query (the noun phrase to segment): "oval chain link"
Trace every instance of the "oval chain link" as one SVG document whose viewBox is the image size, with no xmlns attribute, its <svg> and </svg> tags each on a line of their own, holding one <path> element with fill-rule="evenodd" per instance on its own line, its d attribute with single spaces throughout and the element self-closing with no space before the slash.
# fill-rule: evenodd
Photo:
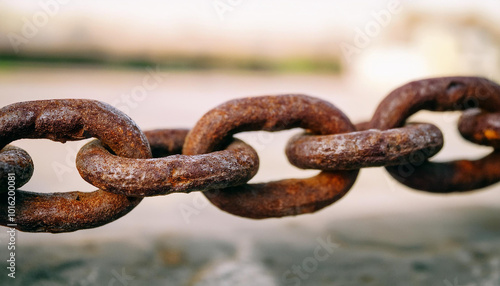
<svg viewBox="0 0 500 286">
<path fill-rule="evenodd" d="M 165 129 L 142 132 L 129 117 L 112 107 L 99 101 L 74 99 L 33 101 L 13 104 L 0 109 L 0 225 L 9 225 L 7 198 L 11 193 L 7 191 L 9 173 L 15 173 L 17 189 L 29 181 L 33 172 L 33 163 L 27 151 L 7 144 L 22 138 L 45 138 L 61 142 L 94 137 L 98 139 L 87 143 L 77 155 L 77 167 L 83 178 L 100 189 L 94 192 L 38 193 L 16 190 L 16 228 L 22 231 L 39 232 L 65 232 L 100 226 L 120 218 L 138 205 L 144 196 L 163 195 L 175 192 L 189 192 L 202 189 L 208 200 L 224 211 L 240 216 L 257 219 L 311 213 L 323 208 L 343 197 L 354 183 L 360 168 L 384 166 L 395 179 L 414 189 L 443 193 L 478 189 L 500 181 L 500 99 L 500 85 L 483 78 L 471 77 L 447 77 L 427 79 L 408 83 L 390 93 L 380 104 L 371 120 L 354 126 L 344 114 L 332 104 L 317 98 L 295 94 L 246 98 L 229 101 L 207 112 L 190 131 L 183 129 Z M 301 168 L 320 169 L 320 174 L 308 179 L 291 179 L 259 184 L 246 184 L 257 172 L 259 161 L 256 151 L 242 141 L 233 139 L 233 135 L 239 132 L 260 130 L 276 131 L 301 127 L 307 132 L 291 137 L 286 148 L 286 155 L 291 163 Z M 460 160 L 438 163 L 427 160 L 442 149 L 443 135 L 435 125 L 424 123 L 405 123 L 408 117 L 422 109 L 435 111 L 464 110 L 457 127 L 464 138 L 474 143 L 493 147 L 492 154 L 477 160 Z"/>
</svg>

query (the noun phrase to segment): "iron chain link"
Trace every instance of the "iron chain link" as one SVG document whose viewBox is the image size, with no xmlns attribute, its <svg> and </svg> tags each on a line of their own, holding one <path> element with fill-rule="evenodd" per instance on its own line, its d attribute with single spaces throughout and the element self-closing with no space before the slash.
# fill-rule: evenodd
<svg viewBox="0 0 500 286">
<path fill-rule="evenodd" d="M 329 102 L 305 95 L 293 94 L 244 98 L 223 103 L 205 114 L 192 129 L 164 129 L 142 132 L 128 116 L 109 105 L 95 100 L 61 99 L 21 102 L 0 108 L 0 225 L 13 226 L 8 214 L 8 197 L 14 192 L 16 199 L 15 229 L 31 232 L 67 232 L 104 225 L 125 215 L 141 202 L 142 198 L 180 192 L 202 191 L 210 202 L 222 210 L 235 215 L 257 219 L 312 213 L 329 205 L 343 197 L 353 185 L 361 168 L 383 166 L 395 179 L 411 188 L 438 193 L 462 192 L 482 188 L 500 181 L 500 86 L 494 82 L 479 77 L 443 77 L 410 82 L 391 92 L 379 105 L 370 121 L 354 125 L 345 114 Z M 47 138 L 55 141 L 80 140 L 92 137 L 98 139 L 88 143 L 77 153 L 76 166 L 82 178 L 100 190 L 89 193 L 76 192 L 43 194 L 19 190 L 31 177 L 34 167 L 30 156 L 24 150 L 7 144 L 22 138 Z M 259 184 L 246 184 L 257 172 L 259 165 L 258 153 L 244 142 L 232 137 L 238 132 L 263 130 L 273 132 L 297 127 L 303 128 L 305 132 L 291 138 L 286 147 L 286 154 L 290 163 L 300 168 L 322 170 L 317 176 L 305 179 L 291 179 Z M 440 151 L 443 145 L 443 136 L 438 127 L 428 123 L 406 123 L 408 117 L 422 109 L 434 111 L 465 110 L 459 120 L 458 127 L 460 134 L 471 142 L 492 147 L 492 152 L 484 158 L 473 161 L 432 162 L 428 160 Z M 16 174 L 15 191 L 7 187 L 8 174 Z"/>
</svg>

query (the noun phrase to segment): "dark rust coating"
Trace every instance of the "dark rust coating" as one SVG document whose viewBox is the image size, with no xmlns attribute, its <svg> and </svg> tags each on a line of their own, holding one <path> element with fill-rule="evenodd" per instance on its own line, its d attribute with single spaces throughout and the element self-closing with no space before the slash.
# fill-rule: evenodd
<svg viewBox="0 0 500 286">
<path fill-rule="evenodd" d="M 408 117 L 420 110 L 441 111 L 463 110 L 476 107 L 493 112 L 500 111 L 500 86 L 494 82 L 484 78 L 470 77 L 444 77 L 442 78 L 434 78 L 411 82 L 400 87 L 390 93 L 378 106 L 370 123 L 370 128 L 385 130 L 403 126 Z"/>
<path fill-rule="evenodd" d="M 82 229 L 87 229 L 101 226 L 117 219 L 130 212 L 133 208 L 139 204 L 142 199 L 129 197 L 115 194 L 99 190 L 89 193 L 76 191 L 72 192 L 56 193 L 35 193 L 21 190 L 17 190 L 15 194 L 16 211 L 14 223 L 17 223 L 16 229 L 28 232 L 48 232 L 53 233 L 70 232 Z M 0 198 L 1 202 L 0 207 L 0 225 L 7 226 L 11 222 L 7 221 L 7 193 L 1 193 Z"/>
<path fill-rule="evenodd" d="M 303 95 L 292 95 L 254 97 L 231 100 L 211 110 L 202 117 L 188 135 L 183 150 L 183 154 L 188 155 L 203 154 L 219 149 L 222 143 L 236 133 L 246 131 L 255 131 L 259 130 L 270 131 L 277 131 L 299 127 L 307 130 L 311 130 L 314 134 L 323 135 L 335 133 L 344 133 L 354 131 L 354 127 L 348 118 L 332 104 L 323 100 Z"/>
<path fill-rule="evenodd" d="M 300 168 L 307 169 L 336 170 L 350 170 L 368 167 L 397 165 L 406 161 L 417 153 L 421 153 L 427 158 L 436 154 L 443 147 L 443 137 L 441 131 L 435 126 L 431 124 L 409 124 L 404 127 L 391 129 L 384 131 L 374 129 L 343 134 L 323 135 L 299 134 L 290 139 L 286 148 L 286 153 L 290 163 Z"/>
<path fill-rule="evenodd" d="M 470 77 L 445 77 L 443 78 L 434 78 L 411 82 L 391 92 L 379 105 L 370 123 L 370 128 L 385 130 L 402 126 L 408 117 L 420 110 L 424 109 L 434 111 L 464 110 L 471 108 L 479 108 L 491 112 L 500 111 L 500 85 L 484 78 Z M 468 190 L 483 187 L 487 184 L 497 182 L 491 176 L 500 172 L 493 169 L 483 174 L 478 164 L 489 162 L 489 159 L 484 158 L 476 161 L 469 161 L 463 160 L 443 163 L 423 162 L 407 165 L 411 167 L 412 172 L 404 172 L 404 180 L 402 180 L 402 169 L 396 166 L 388 168 L 390 174 L 404 184 L 413 188 L 433 192 L 451 192 Z M 500 169 L 500 165 L 488 164 L 491 168 Z M 462 181 L 465 186 L 460 186 Z M 472 165 L 476 168 L 468 168 Z"/>
<path fill-rule="evenodd" d="M 353 132 L 355 128 L 346 116 L 332 104 L 319 99 L 303 95 L 281 95 L 246 98 L 229 101 L 211 110 L 202 117 L 188 135 L 183 150 L 183 154 L 188 155 L 202 154 L 216 150 L 236 132 L 257 130 L 276 131 L 299 127 L 306 129 L 313 133 L 322 135 L 338 133 Z M 273 217 L 279 217 L 314 212 L 338 200 L 350 189 L 358 174 L 358 170 L 348 171 L 322 172 L 316 176 L 308 179 L 286 180 L 261 184 L 249 184 L 205 192 L 206 197 L 215 205 L 227 212 L 240 216 L 259 219 Z"/>
<path fill-rule="evenodd" d="M 34 167 L 33 162 L 29 154 L 24 150 L 20 148 L 10 145 L 6 145 L 0 152 L 0 192 L 4 192 L 7 191 L 8 183 L 8 174 L 13 173 L 15 178 L 14 181 L 16 189 L 20 187 L 27 183 L 31 177 L 33 173 Z"/>
<path fill-rule="evenodd" d="M 156 129 L 143 132 L 149 142 L 152 153 L 153 158 L 165 157 L 170 155 L 181 154 L 183 145 L 186 137 L 190 129 Z"/>
<path fill-rule="evenodd" d="M 472 109 L 464 112 L 459 120 L 458 128 L 461 135 L 466 139 L 477 144 L 491 146 L 496 149 L 500 149 L 500 113 L 491 113 L 483 111 L 479 109 Z"/>
<path fill-rule="evenodd" d="M 500 181 L 500 169 L 498 165 L 500 161 L 500 152 L 492 152 L 486 157 L 476 160 L 458 160 L 447 162 L 433 162 L 425 161 L 417 166 L 409 164 L 387 167 L 388 172 L 397 180 L 410 188 L 422 190 L 434 193 L 443 193 L 462 192 L 474 190 L 489 186 Z"/>
<path fill-rule="evenodd" d="M 393 91 L 378 107 L 371 121 L 358 124 L 354 127 L 344 114 L 330 103 L 303 95 L 270 96 L 240 99 L 227 102 L 208 112 L 189 133 L 185 130 L 156 130 L 148 132 L 148 140 L 128 116 L 106 104 L 91 100 L 48 100 L 16 103 L 0 109 L 0 225 L 32 232 L 66 232 L 101 226 L 126 214 L 142 201 L 142 196 L 205 189 L 204 195 L 215 205 L 231 214 L 258 219 L 294 215 L 314 212 L 334 202 L 344 196 L 353 184 L 361 167 L 400 164 L 385 167 L 394 178 L 412 188 L 438 193 L 463 192 L 485 187 L 500 181 L 500 85 L 483 78 L 467 77 L 449 77 L 428 79 L 409 83 Z M 16 173 L 16 190 L 29 180 L 33 172 L 33 162 L 26 151 L 6 144 L 21 138 L 44 138 L 61 142 L 91 138 L 99 138 L 85 146 L 78 155 L 78 166 L 84 178 L 109 191 L 52 193 L 42 194 L 17 190 L 14 196 L 8 191 L 9 173 Z M 258 156 L 251 147 L 231 136 L 237 132 L 257 130 L 277 131 L 296 127 L 305 128 L 307 133 L 293 137 L 287 146 L 287 155 L 292 163 L 304 168 L 319 168 L 324 170 L 315 177 L 305 179 L 291 179 L 259 184 L 245 184 L 258 170 Z M 459 130 L 464 138 L 475 143 L 494 147 L 494 151 L 482 159 L 434 163 L 426 159 L 439 151 L 442 145 L 442 133 L 431 124 L 405 125 L 407 118 L 421 109 L 437 111 L 465 110 L 459 122 Z M 8 198 L 15 198 L 15 221 L 9 221 Z M 158 157 L 167 158 L 151 159 L 151 151 Z"/>
<path fill-rule="evenodd" d="M 13 104 L 0 109 L 0 148 L 13 141 L 23 138 L 44 138 L 64 143 L 69 140 L 79 140 L 94 137 L 100 139 L 112 150 L 116 150 L 119 156 L 131 158 L 142 156 L 151 157 L 146 137 L 129 117 L 120 111 L 109 105 L 95 100 L 75 99 L 57 99 L 55 100 L 46 100 L 22 102 Z M 124 149 L 127 144 L 131 146 Z M 129 136 L 132 140 L 126 140 Z"/>
<path fill-rule="evenodd" d="M 365 121 L 355 124 L 355 127 L 357 131 L 362 131 L 370 129 L 370 121 Z"/>
<path fill-rule="evenodd" d="M 289 179 L 266 183 L 254 184 L 247 184 L 243 186 L 232 187 L 221 190 L 212 190 L 204 192 L 205 196 L 215 205 L 219 208 L 229 213 L 244 217 L 256 219 L 262 219 L 272 217 L 278 217 L 289 216 L 314 212 L 329 205 L 343 197 L 352 186 L 356 179 L 358 171 L 324 171 L 314 177 L 305 179 Z"/>
<path fill-rule="evenodd" d="M 72 99 L 62 99 L 60 100 L 46 100 L 16 103 L 5 107 L 0 110 L 0 146 L 4 146 L 14 140 L 25 138 L 45 138 L 62 142 L 69 140 L 77 140 L 92 137 L 98 138 L 116 154 L 120 156 L 132 158 L 151 158 L 151 152 L 146 137 L 129 117 L 111 106 L 94 100 Z M 76 192 L 41 194 L 17 190 L 16 195 L 16 228 L 23 231 L 38 232 L 67 232 L 100 226 L 117 219 L 130 211 L 140 202 L 142 198 L 132 198 L 122 195 L 117 195 L 102 191 L 87 193 Z M 0 225 L 6 225 L 10 223 L 7 216 L 7 201 L 4 197 L 8 194 L 3 194 L 0 203 Z"/>
<path fill-rule="evenodd" d="M 187 192 L 220 188 L 243 184 L 249 181 L 257 172 L 259 164 L 258 156 L 253 148 L 241 141 L 236 139 L 224 150 L 201 155 L 171 155 L 167 157 L 148 159 L 139 159 L 125 158 L 110 154 L 100 143 L 100 141 L 95 140 L 85 145 L 79 152 L 76 159 L 77 167 L 82 177 L 88 182 L 100 189 L 115 193 L 124 194 L 130 196 L 152 196 L 169 194 L 175 192 Z M 152 133 L 145 133 L 150 136 L 156 151 L 163 154 L 180 149 L 185 140 L 179 140 L 187 134 L 187 130 L 164 130 L 164 135 L 174 135 L 170 138 L 162 135 L 162 130 L 157 130 Z"/>
</svg>

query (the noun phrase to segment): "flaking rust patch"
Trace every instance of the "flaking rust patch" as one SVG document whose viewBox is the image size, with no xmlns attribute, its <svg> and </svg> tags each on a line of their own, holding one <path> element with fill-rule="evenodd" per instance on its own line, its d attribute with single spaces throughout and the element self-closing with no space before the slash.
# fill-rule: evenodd
<svg viewBox="0 0 500 286">
<path fill-rule="evenodd" d="M 246 98 L 229 101 L 213 109 L 204 115 L 189 133 L 184 144 L 183 153 L 189 155 L 208 153 L 213 151 L 230 136 L 238 132 L 263 130 L 268 131 L 277 131 L 300 127 L 319 135 L 352 132 L 356 129 L 346 116 L 332 104 L 317 98 L 296 94 Z M 308 179 L 293 179 L 257 184 L 248 184 L 203 192 L 214 205 L 227 212 L 240 216 L 258 219 L 273 217 L 279 217 L 314 212 L 338 200 L 350 189 L 358 174 L 358 170 L 351 171 L 323 172 L 316 176 Z M 220 120 L 220 114 L 224 114 L 224 120 Z"/>
<path fill-rule="evenodd" d="M 109 105 L 92 100 L 78 99 L 57 99 L 22 102 L 13 104 L 0 109 L 0 147 L 20 138 L 45 138 L 62 142 L 69 140 L 78 140 L 90 137 L 98 138 L 118 155 L 133 158 L 151 158 L 151 152 L 146 137 L 132 120 L 126 115 Z M 100 226 L 115 220 L 129 212 L 140 202 L 142 198 L 132 198 L 122 195 L 113 194 L 99 190 L 91 193 L 84 193 L 76 192 L 41 194 L 16 190 L 16 228 L 21 231 L 36 232 L 67 232 Z M 0 224 L 5 225 L 9 224 L 7 212 L 7 194 L 3 192 L 0 196 Z M 115 132 L 118 128 L 128 132 Z M 30 176 L 23 176 L 24 180 L 28 180 Z"/>
</svg>

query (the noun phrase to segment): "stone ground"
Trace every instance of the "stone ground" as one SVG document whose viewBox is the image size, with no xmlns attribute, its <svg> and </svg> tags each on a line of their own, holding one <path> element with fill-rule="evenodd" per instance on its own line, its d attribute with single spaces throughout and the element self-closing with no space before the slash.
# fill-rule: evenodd
<svg viewBox="0 0 500 286">
<path fill-rule="evenodd" d="M 459 286 L 500 285 L 500 205 L 497 186 L 471 193 L 455 195 L 434 195 L 411 190 L 395 182 L 381 168 L 362 170 L 354 187 L 342 200 L 314 214 L 288 218 L 255 221 L 229 215 L 208 204 L 201 194 L 177 194 L 146 199 L 128 215 L 103 227 L 66 234 L 44 234 L 18 233 L 16 279 L 8 278 L 5 261 L 0 271 L 0 285 L 261 285 L 426 285 Z M 160 73 L 159 87 L 150 91 L 144 100 L 134 102 L 127 112 L 144 130 L 162 127 L 190 127 L 210 108 L 231 98 L 251 95 L 289 92 L 303 92 L 332 101 L 356 122 L 370 117 L 377 103 L 394 87 L 375 88 L 355 85 L 348 79 L 317 75 L 269 75 L 206 73 Z M 141 83 L 147 71 L 127 71 L 44 69 L 22 68 L 0 73 L 1 107 L 17 101 L 64 97 L 91 98 L 123 104 L 122 96 Z M 36 169 L 33 179 L 22 189 L 41 192 L 74 190 L 89 191 L 94 189 L 80 178 L 74 167 L 74 156 L 82 142 L 71 142 L 63 145 L 45 140 L 21 140 L 14 143 L 26 149 L 33 157 Z M 248 133 L 240 136 L 257 149 L 261 158 L 261 168 L 254 181 L 264 181 L 287 177 L 307 177 L 316 172 L 299 170 L 288 165 L 282 150 L 289 136 L 298 132 L 293 130 L 279 133 Z M 446 138 L 446 147 L 436 156 L 436 160 L 464 157 L 472 158 L 486 154 L 489 149 L 462 142 L 454 128 L 457 113 L 437 114 L 421 113 L 415 119 L 434 122 L 442 128 Z M 7 258 L 7 227 L 0 234 L 0 257 Z M 189 216 L 181 211 L 187 206 L 197 210 Z"/>
<path fill-rule="evenodd" d="M 12 279 L 4 275 L 0 276 L 0 285 L 249 285 L 440 285 L 444 286 L 471 285 L 500 285 L 500 228 L 497 221 L 500 211 L 496 208 L 461 207 L 434 211 L 365 217 L 326 224 L 323 230 L 313 230 L 303 226 L 290 224 L 279 228 L 227 230 L 232 234 L 224 237 L 215 235 L 178 233 L 173 231 L 151 236 L 141 236 L 136 233 L 127 236 L 107 238 L 103 237 L 88 238 L 75 241 L 58 239 L 25 243 L 21 234 L 19 241 L 17 279 Z M 321 246 L 320 261 L 315 256 L 315 250 Z M 330 239 L 335 244 L 324 248 Z M 301 272 L 292 273 L 298 266 Z"/>
</svg>

